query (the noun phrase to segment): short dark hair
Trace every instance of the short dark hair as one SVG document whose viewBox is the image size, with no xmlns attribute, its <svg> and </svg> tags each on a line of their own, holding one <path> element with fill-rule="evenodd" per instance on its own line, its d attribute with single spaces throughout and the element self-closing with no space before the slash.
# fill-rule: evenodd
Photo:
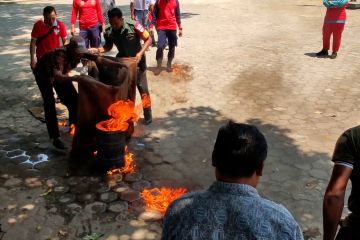
<svg viewBox="0 0 360 240">
<path fill-rule="evenodd" d="M 45 14 L 50 14 L 54 11 L 56 15 L 56 11 L 54 7 L 52 6 L 46 6 L 43 10 L 43 16 L 47 15 Z"/>
<path fill-rule="evenodd" d="M 256 170 L 260 170 L 267 156 L 267 143 L 263 134 L 254 126 L 246 124 L 241 124 L 230 121 L 226 125 L 221 127 L 219 130 L 212 155 L 212 165 L 218 169 L 219 173 L 227 177 L 250 177 Z"/>
<path fill-rule="evenodd" d="M 122 18 L 123 14 L 121 10 L 121 9 L 115 7 L 115 8 L 110 9 L 107 14 L 108 14 L 108 18 L 111 19 L 109 18 L 117 17 Z"/>
</svg>

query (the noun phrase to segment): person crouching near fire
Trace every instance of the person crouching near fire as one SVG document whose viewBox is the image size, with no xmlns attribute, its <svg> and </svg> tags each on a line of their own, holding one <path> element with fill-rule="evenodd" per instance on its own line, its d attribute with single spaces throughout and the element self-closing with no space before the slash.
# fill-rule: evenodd
<svg viewBox="0 0 360 240">
<path fill-rule="evenodd" d="M 33 71 L 42 96 L 47 130 L 50 138 L 54 146 L 59 149 L 66 149 L 68 148 L 65 143 L 61 140 L 59 131 L 57 115 L 56 111 L 54 94 L 52 89 L 54 88 L 61 102 L 67 107 L 69 114 L 69 124 L 76 124 L 77 120 L 77 110 L 78 94 L 71 81 L 79 81 L 82 77 L 77 75 L 73 76 L 69 76 L 68 73 L 75 68 L 76 68 L 82 58 L 94 61 L 99 64 L 105 65 L 111 67 L 126 67 L 125 65 L 93 54 L 86 49 L 85 40 L 79 36 L 75 36 L 70 39 L 69 44 L 59 48 L 54 49 L 44 54 L 38 61 Z"/>
</svg>

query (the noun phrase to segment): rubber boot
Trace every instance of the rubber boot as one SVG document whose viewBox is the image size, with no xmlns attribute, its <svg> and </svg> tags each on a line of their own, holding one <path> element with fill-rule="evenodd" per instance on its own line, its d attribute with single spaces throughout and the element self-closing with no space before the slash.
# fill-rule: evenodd
<svg viewBox="0 0 360 240">
<path fill-rule="evenodd" d="M 144 119 L 144 123 L 145 125 L 149 125 L 152 121 L 152 114 L 151 107 L 147 108 L 145 108 L 143 109 Z"/>
</svg>

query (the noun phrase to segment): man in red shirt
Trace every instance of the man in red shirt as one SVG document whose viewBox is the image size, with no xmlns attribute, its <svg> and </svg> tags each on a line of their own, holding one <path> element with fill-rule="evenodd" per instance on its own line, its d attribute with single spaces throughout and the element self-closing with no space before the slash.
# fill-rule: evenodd
<svg viewBox="0 0 360 240">
<path fill-rule="evenodd" d="M 99 23 L 102 24 L 102 31 L 106 30 L 105 29 L 105 25 L 102 13 L 100 2 L 99 0 L 73 0 L 72 10 L 71 15 L 71 27 L 70 31 L 72 36 L 76 35 L 75 34 L 75 24 L 77 16 L 79 16 L 79 27 L 80 31 L 79 35 L 85 40 L 87 49 L 90 46 L 94 48 L 99 48 L 101 41 L 100 34 L 100 30 Z"/>
<path fill-rule="evenodd" d="M 54 7 L 50 6 L 46 6 L 43 10 L 43 19 L 37 21 L 34 25 L 31 33 L 30 52 L 30 65 L 32 70 L 34 69 L 37 61 L 47 52 L 53 49 L 60 47 L 60 37 L 63 45 L 65 44 L 67 35 L 66 28 L 63 22 L 56 19 L 56 11 Z M 36 59 L 35 56 L 35 51 L 36 53 Z"/>
<path fill-rule="evenodd" d="M 161 66 L 163 58 L 163 51 L 166 46 L 166 41 L 169 45 L 168 59 L 167 64 L 167 71 L 172 72 L 172 62 L 174 58 L 175 54 L 175 48 L 177 45 L 177 26 L 179 30 L 179 37 L 183 36 L 182 35 L 182 29 L 180 15 L 180 6 L 178 0 L 158 0 L 155 4 L 154 8 L 153 19 L 153 23 L 156 24 L 156 28 L 158 32 L 158 40 L 156 56 L 158 70 L 160 71 Z"/>
<path fill-rule="evenodd" d="M 330 40 L 332 34 L 333 36 L 333 40 L 332 53 L 330 57 L 331 59 L 335 59 L 337 57 L 337 53 L 340 47 L 342 32 L 343 32 L 346 20 L 346 8 L 348 4 L 346 0 L 324 0 L 323 3 L 325 7 L 327 7 L 326 15 L 324 20 L 323 31 L 323 49 L 315 55 L 321 57 L 328 56 L 328 51 L 330 47 Z"/>
</svg>

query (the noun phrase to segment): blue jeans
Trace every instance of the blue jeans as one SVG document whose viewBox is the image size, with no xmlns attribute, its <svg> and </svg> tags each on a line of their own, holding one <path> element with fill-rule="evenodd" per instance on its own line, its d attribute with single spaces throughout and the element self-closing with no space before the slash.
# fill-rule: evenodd
<svg viewBox="0 0 360 240">
<path fill-rule="evenodd" d="M 100 35 L 100 31 L 99 24 L 94 25 L 96 26 L 86 29 L 81 29 L 79 35 L 85 40 L 86 48 L 89 48 L 89 44 L 91 48 L 97 48 L 100 46 L 101 40 Z"/>
<path fill-rule="evenodd" d="M 147 10 L 136 10 L 135 8 L 134 12 L 135 16 L 135 20 L 139 22 L 140 24 L 146 28 L 148 28 L 149 23 L 148 22 L 148 15 L 149 11 Z"/>
<path fill-rule="evenodd" d="M 156 56 L 156 60 L 158 61 L 162 61 L 163 57 L 163 52 L 165 48 L 167 43 L 168 43 L 169 47 L 168 57 L 168 61 L 172 61 L 175 55 L 175 48 L 177 45 L 177 30 L 159 30 L 158 33 L 158 40 Z"/>
</svg>

